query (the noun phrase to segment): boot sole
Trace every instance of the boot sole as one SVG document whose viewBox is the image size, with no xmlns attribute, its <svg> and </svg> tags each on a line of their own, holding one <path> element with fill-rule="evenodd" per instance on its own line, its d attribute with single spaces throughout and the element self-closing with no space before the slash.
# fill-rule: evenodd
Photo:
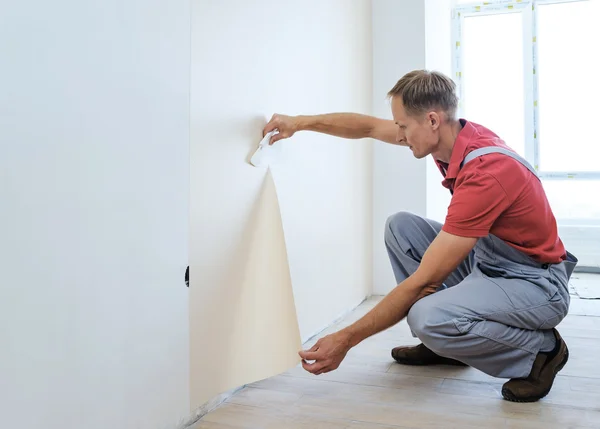
<svg viewBox="0 0 600 429">
<path fill-rule="evenodd" d="M 522 403 L 528 403 L 535 402 L 543 398 L 548 395 L 552 388 L 554 380 L 553 380 L 549 388 L 540 395 L 539 396 L 521 397 L 517 397 L 512 394 L 508 389 L 504 388 L 502 390 L 502 394 L 503 398 L 511 402 Z M 557 366 L 554 372 L 554 377 L 562 370 L 568 361 L 569 357 L 569 351 L 567 347 L 565 357 L 561 363 Z"/>
<path fill-rule="evenodd" d="M 393 358 L 399 364 L 413 366 L 437 366 L 441 365 L 458 366 L 462 366 L 466 367 L 467 365 L 461 362 L 457 361 L 442 361 L 434 362 L 421 360 L 407 359 L 403 359 Z"/>
</svg>

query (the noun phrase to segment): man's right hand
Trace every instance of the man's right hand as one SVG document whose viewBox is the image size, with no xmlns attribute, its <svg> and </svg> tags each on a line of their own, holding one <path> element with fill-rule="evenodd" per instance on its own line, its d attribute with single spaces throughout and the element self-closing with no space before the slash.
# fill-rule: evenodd
<svg viewBox="0 0 600 429">
<path fill-rule="evenodd" d="M 268 133 L 276 129 L 279 131 L 271 136 L 269 144 L 271 145 L 279 140 L 286 138 L 292 137 L 298 129 L 297 118 L 290 116 L 283 115 L 279 114 L 274 114 L 270 120 L 266 125 L 263 130 L 263 137 Z"/>
</svg>

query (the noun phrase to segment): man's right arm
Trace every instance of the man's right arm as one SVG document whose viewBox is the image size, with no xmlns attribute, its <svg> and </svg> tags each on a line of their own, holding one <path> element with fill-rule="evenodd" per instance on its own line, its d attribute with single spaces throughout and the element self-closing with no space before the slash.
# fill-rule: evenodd
<svg viewBox="0 0 600 429">
<path fill-rule="evenodd" d="M 291 137 L 295 132 L 302 131 L 312 131 L 339 137 L 350 139 L 371 138 L 393 144 L 399 144 L 396 140 L 397 127 L 393 121 L 355 113 L 327 113 L 329 114 L 314 115 L 308 116 L 304 115 L 296 116 L 290 116 L 275 114 L 263 130 L 263 136 L 274 129 L 278 129 L 279 133 L 274 135 L 271 139 L 271 144 L 281 139 Z"/>
</svg>

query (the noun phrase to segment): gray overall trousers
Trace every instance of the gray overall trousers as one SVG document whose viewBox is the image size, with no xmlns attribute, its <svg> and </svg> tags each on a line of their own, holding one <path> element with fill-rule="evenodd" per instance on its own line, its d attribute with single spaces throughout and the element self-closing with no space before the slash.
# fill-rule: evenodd
<svg viewBox="0 0 600 429">
<path fill-rule="evenodd" d="M 568 288 L 569 279 L 578 260 L 568 252 L 567 260 L 557 264 L 541 264 L 491 234 L 479 240 L 467 259 L 463 261 L 436 292 L 417 301 L 408 312 L 407 321 L 413 333 L 426 346 L 439 355 L 459 360 L 492 376 L 502 378 L 527 378 L 548 331 L 558 325 L 568 313 L 570 298 Z M 441 229 L 440 223 L 404 211 L 389 217 L 385 230 L 385 243 L 398 284 L 416 271 L 424 253 Z M 537 177 L 534 169 L 520 156 L 499 147 L 487 147 L 468 153 L 461 166 L 475 158 L 494 152 L 502 153 L 522 163 Z"/>
</svg>

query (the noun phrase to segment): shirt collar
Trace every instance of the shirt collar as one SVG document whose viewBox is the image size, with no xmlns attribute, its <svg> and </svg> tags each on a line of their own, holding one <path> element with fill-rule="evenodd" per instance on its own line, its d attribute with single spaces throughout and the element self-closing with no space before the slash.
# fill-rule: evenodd
<svg viewBox="0 0 600 429">
<path fill-rule="evenodd" d="M 459 119 L 463 127 L 459 133 L 453 147 L 449 164 L 444 163 L 436 160 L 436 163 L 443 174 L 445 170 L 445 179 L 450 180 L 456 178 L 460 169 L 461 164 L 465 157 L 467 148 L 477 131 L 473 125 L 464 119 Z"/>
</svg>

